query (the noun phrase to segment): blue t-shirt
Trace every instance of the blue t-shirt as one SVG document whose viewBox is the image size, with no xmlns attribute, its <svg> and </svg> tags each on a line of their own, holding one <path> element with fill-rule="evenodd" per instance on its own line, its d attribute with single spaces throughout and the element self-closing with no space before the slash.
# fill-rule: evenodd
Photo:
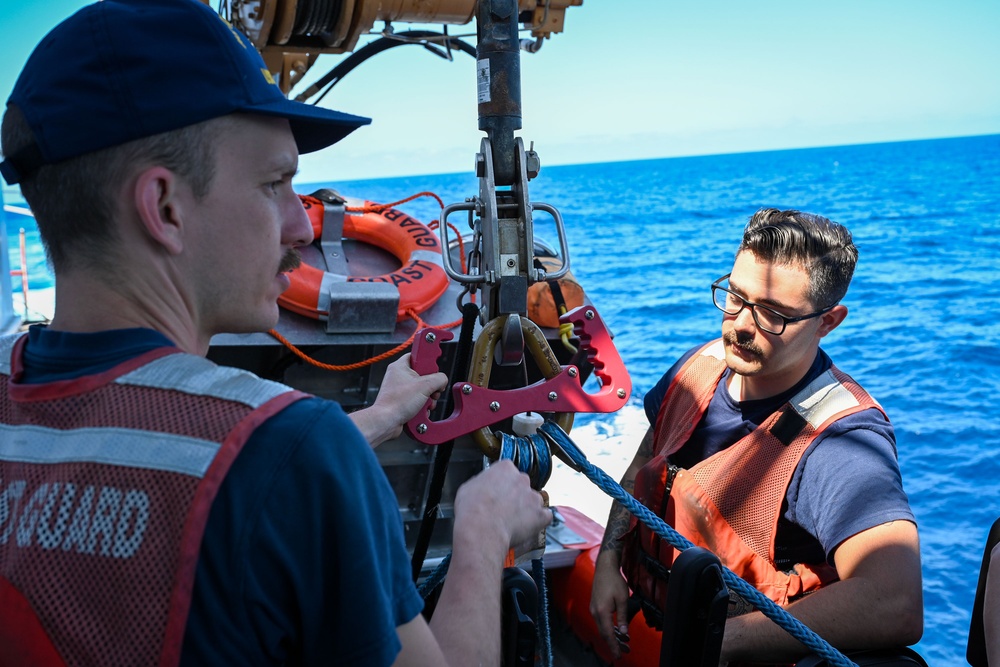
<svg viewBox="0 0 1000 667">
<path fill-rule="evenodd" d="M 368 443 L 336 402 L 311 397 L 294 403 L 262 424 L 250 437 L 226 476 L 211 509 L 201 547 L 181 665 L 391 665 L 401 648 L 395 628 L 415 618 L 424 605 L 413 583 L 395 496 Z M 151 349 L 174 345 L 160 333 L 144 328 L 85 334 L 56 332 L 37 326 L 30 330 L 24 357 L 24 382 L 35 383 L 75 378 L 104 371 Z"/>
<path fill-rule="evenodd" d="M 892 425 L 878 409 L 868 409 L 838 420 L 817 436 L 804 453 L 790 481 L 776 538 L 776 561 L 780 568 L 799 562 L 819 562 L 825 558 L 832 563 L 834 550 L 844 540 L 867 529 L 895 520 L 915 521 L 902 485 Z M 760 400 L 736 401 L 725 387 L 733 371 L 726 369 L 706 411 L 689 440 L 669 458 L 676 465 L 688 468 L 727 448 L 747 435 L 832 364 L 829 357 L 820 349 L 812 366 L 799 383 L 780 395 Z M 644 407 L 650 423 L 654 425 L 669 385 L 684 363 L 698 350 L 700 346 L 689 351 L 676 362 L 644 398 Z"/>
</svg>

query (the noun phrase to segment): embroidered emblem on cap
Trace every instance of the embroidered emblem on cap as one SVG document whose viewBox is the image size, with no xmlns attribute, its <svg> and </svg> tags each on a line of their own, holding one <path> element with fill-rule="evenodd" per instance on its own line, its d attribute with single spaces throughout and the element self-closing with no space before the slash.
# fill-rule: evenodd
<svg viewBox="0 0 1000 667">
<path fill-rule="evenodd" d="M 233 26 L 228 20 L 221 16 L 217 15 L 220 21 L 224 23 L 235 38 L 244 49 L 248 48 L 248 44 L 244 40 L 243 35 L 233 27 Z"/>
</svg>

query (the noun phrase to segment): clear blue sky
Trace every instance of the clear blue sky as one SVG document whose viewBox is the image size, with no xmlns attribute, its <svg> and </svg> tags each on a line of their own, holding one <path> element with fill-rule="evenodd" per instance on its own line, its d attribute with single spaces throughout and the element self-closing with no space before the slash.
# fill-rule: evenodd
<svg viewBox="0 0 1000 667">
<path fill-rule="evenodd" d="M 523 138 L 534 143 L 544 165 L 550 165 L 983 134 L 1000 133 L 1000 0 L 844 0 L 834 3 L 769 0 L 746 2 L 735 0 L 587 0 L 567 11 L 565 32 L 548 40 L 538 54 L 522 54 Z M 338 85 L 322 104 L 375 118 L 374 123 L 332 148 L 303 158 L 299 182 L 469 171 L 483 135 L 478 129 L 474 60 L 462 53 L 450 64 L 417 47 L 400 47 L 366 62 Z M 0 89 L 5 100 L 24 61 L 44 32 L 84 3 L 79 0 L 30 0 L 6 5 L 0 19 L 0 48 L 5 66 L 0 74 Z M 342 56 L 321 56 L 314 75 L 327 72 Z M 451 28 L 452 34 L 474 30 L 471 26 Z"/>
</svg>

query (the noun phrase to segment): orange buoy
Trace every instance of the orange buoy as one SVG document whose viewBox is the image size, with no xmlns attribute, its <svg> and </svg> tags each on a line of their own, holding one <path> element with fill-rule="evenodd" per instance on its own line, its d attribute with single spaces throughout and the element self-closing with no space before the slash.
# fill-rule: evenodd
<svg viewBox="0 0 1000 667">
<path fill-rule="evenodd" d="M 400 293 L 397 322 L 407 317 L 407 311 L 423 312 L 436 302 L 447 289 L 449 280 L 442 263 L 440 242 L 436 234 L 425 225 L 397 209 L 389 208 L 376 212 L 344 215 L 343 236 L 370 244 L 389 252 L 401 263 L 401 267 L 392 272 L 376 276 L 351 276 L 326 272 L 304 263 L 289 273 L 290 286 L 278 299 L 280 306 L 307 317 L 322 320 L 327 319 L 330 307 L 329 284 L 336 282 L 383 282 L 395 285 Z M 311 196 L 300 195 L 317 239 L 323 235 L 324 202 Z"/>
<path fill-rule="evenodd" d="M 527 312 L 528 318 L 543 327 L 556 328 L 560 326 L 559 318 L 563 313 L 585 304 L 586 296 L 582 287 L 569 271 L 564 277 L 554 281 L 535 282 L 529 286 Z M 554 257 L 535 255 L 534 266 L 547 272 L 554 272 L 561 267 L 562 262 Z"/>
</svg>

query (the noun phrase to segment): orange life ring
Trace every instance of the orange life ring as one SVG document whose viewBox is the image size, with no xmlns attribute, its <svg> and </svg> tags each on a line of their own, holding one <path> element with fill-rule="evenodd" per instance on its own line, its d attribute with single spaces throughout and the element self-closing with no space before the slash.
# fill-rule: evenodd
<svg viewBox="0 0 1000 667">
<path fill-rule="evenodd" d="M 395 256 L 402 265 L 396 271 L 376 276 L 348 276 L 326 272 L 304 263 L 289 273 L 290 286 L 278 299 L 279 305 L 291 311 L 315 319 L 326 320 L 330 306 L 328 285 L 332 282 L 383 282 L 395 285 L 400 293 L 397 321 L 403 320 L 411 309 L 419 313 L 432 306 L 448 288 L 449 280 L 442 263 L 440 243 L 436 234 L 425 225 L 396 209 L 389 208 L 377 213 L 344 214 L 343 236 L 379 247 Z M 317 198 L 300 195 L 317 239 L 322 235 L 324 211 L 323 202 Z"/>
</svg>

